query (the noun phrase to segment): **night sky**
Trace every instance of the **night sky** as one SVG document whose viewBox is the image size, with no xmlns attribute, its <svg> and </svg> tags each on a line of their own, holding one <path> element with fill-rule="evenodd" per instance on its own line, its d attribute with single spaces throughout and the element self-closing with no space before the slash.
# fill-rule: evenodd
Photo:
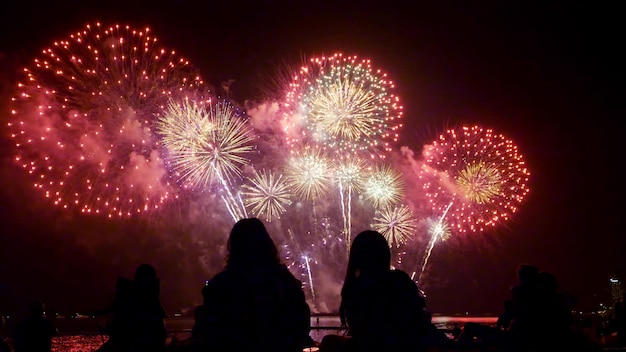
<svg viewBox="0 0 626 352">
<path fill-rule="evenodd" d="M 515 141 L 531 170 L 530 192 L 515 219 L 487 233 L 462 236 L 434 247 L 429 270 L 428 308 L 436 313 L 498 312 L 516 278 L 516 265 L 526 261 L 554 274 L 563 288 L 577 296 L 580 309 L 591 309 L 606 301 L 609 275 L 626 276 L 624 228 L 623 119 L 626 115 L 624 38 L 626 24 L 619 7 L 595 2 L 461 1 L 255 1 L 253 5 L 243 1 L 170 1 L 162 4 L 115 0 L 102 2 L 66 2 L 4 1 L 0 7 L 0 92 L 2 99 L 0 198 L 0 311 L 13 311 L 28 299 L 41 298 L 59 312 L 84 311 L 101 307 L 111 299 L 116 275 L 131 275 L 135 265 L 145 261 L 154 263 L 162 279 L 162 300 L 170 312 L 199 302 L 201 285 L 222 262 L 221 254 L 203 252 L 210 244 L 197 245 L 199 233 L 210 232 L 210 228 L 189 230 L 183 226 L 159 234 L 158 218 L 141 221 L 107 221 L 56 210 L 33 192 L 23 170 L 11 162 L 14 151 L 5 123 L 9 102 L 21 70 L 42 49 L 93 22 L 149 27 L 164 46 L 180 51 L 202 74 L 205 80 L 215 86 L 232 79 L 231 97 L 240 104 L 248 106 L 263 102 L 273 82 L 268 78 L 286 63 L 297 66 L 303 58 L 337 52 L 367 58 L 388 73 L 404 108 L 404 124 L 399 145 L 418 151 L 447 128 L 469 123 L 491 128 Z"/>
</svg>

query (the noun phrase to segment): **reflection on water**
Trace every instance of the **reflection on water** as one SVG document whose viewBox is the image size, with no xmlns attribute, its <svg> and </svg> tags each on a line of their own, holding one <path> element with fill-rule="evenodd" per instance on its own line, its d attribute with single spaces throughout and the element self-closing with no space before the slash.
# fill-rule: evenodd
<svg viewBox="0 0 626 352">
<path fill-rule="evenodd" d="M 60 336 L 53 339 L 53 352 L 93 352 L 106 341 L 106 336 L 98 334 L 96 331 L 88 331 L 84 330 L 80 330 L 82 334 Z M 320 341 L 325 335 L 330 334 L 343 333 L 343 331 L 339 331 L 340 321 L 337 316 L 318 316 L 311 319 L 312 326 L 311 337 L 316 341 Z M 492 325 L 496 322 L 497 317 L 473 317 L 435 316 L 432 321 L 439 329 L 451 329 L 456 325 L 462 326 L 465 322 L 474 322 Z M 193 324 L 193 319 L 189 318 L 179 318 L 166 320 L 168 330 L 172 332 L 170 336 L 180 340 L 189 337 L 189 330 Z M 63 328 L 64 323 L 60 323 L 59 330 L 62 332 L 69 333 L 69 331 Z M 72 325 L 76 324 L 74 321 Z"/>
<path fill-rule="evenodd" d="M 53 339 L 53 352 L 89 352 L 94 351 L 103 344 L 106 340 L 106 336 L 88 335 L 72 335 L 70 336 L 63 336 L 57 337 Z"/>
</svg>

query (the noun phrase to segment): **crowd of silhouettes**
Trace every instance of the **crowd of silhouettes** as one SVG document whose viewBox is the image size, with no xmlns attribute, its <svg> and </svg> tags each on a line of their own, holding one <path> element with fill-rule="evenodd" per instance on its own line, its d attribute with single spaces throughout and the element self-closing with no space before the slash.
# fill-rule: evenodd
<svg viewBox="0 0 626 352">
<path fill-rule="evenodd" d="M 577 326 L 572 311 L 576 302 L 573 296 L 561 289 L 555 277 L 550 273 L 539 270 L 536 266 L 529 264 L 521 264 L 517 271 L 518 282 L 510 289 L 510 297 L 504 301 L 504 308 L 494 327 L 473 323 L 466 323 L 457 341 L 460 346 L 484 345 L 497 346 L 504 351 L 552 351 L 556 350 L 579 351 L 590 351 L 597 348 L 582 332 Z"/>
<path fill-rule="evenodd" d="M 264 224 L 256 217 L 239 220 L 233 227 L 228 238 L 225 267 L 201 287 L 202 303 L 194 309 L 194 325 L 189 339 L 166 344 L 165 312 L 160 301 L 160 281 L 155 268 L 148 264 L 138 265 L 133 279 L 118 277 L 113 301 L 110 307 L 90 313 L 95 316 L 107 315 L 111 318 L 101 329 L 109 338 L 97 351 L 101 352 L 116 351 L 153 352 L 166 351 L 299 352 L 308 347 L 317 346 L 321 352 L 396 351 L 418 351 L 481 348 L 503 351 L 590 351 L 597 347 L 577 329 L 572 312 L 576 300 L 561 288 L 553 275 L 529 264 L 521 264 L 517 271 L 518 281 L 504 300 L 503 310 L 494 326 L 472 323 L 456 326 L 451 337 L 432 323 L 432 315 L 426 308 L 426 299 L 406 272 L 391 267 L 391 253 L 388 242 L 378 231 L 366 230 L 355 236 L 350 249 L 339 309 L 342 333 L 326 335 L 319 344 L 310 338 L 311 314 L 301 283 L 280 260 L 278 250 Z M 31 305 L 28 316 L 16 325 L 13 343 L 15 352 L 50 352 L 52 338 L 58 333 L 52 321 L 45 317 L 43 303 L 36 302 Z M 618 337 L 614 345 L 625 346 L 624 300 L 615 305 L 608 330 Z M 4 318 L 0 317 L 0 352 L 10 351 L 10 346 L 4 340 Z"/>
<path fill-rule="evenodd" d="M 112 315 L 110 319 L 102 329 L 109 336 L 108 340 L 97 350 L 101 352 L 114 351 L 156 352 L 165 350 L 166 345 L 165 312 L 161 304 L 159 295 L 160 289 L 160 282 L 154 267 L 148 264 L 143 264 L 137 267 L 133 280 L 121 277 L 117 280 L 115 296 L 112 304 L 106 308 L 92 313 L 92 315 Z"/>
</svg>

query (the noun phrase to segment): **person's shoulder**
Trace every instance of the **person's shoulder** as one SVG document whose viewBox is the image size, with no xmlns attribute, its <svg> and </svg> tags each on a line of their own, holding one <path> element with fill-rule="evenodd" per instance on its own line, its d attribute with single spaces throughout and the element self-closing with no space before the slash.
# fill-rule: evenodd
<svg viewBox="0 0 626 352">
<path fill-rule="evenodd" d="M 286 276 L 295 278 L 289 269 L 285 264 L 278 264 L 276 267 L 279 273 Z"/>
<path fill-rule="evenodd" d="M 395 269 L 390 271 L 390 275 L 391 279 L 399 281 L 408 282 L 414 283 L 414 282 L 409 275 L 409 274 L 404 271 L 397 269 Z"/>
<path fill-rule="evenodd" d="M 216 274 L 210 279 L 208 280 L 207 285 L 209 286 L 213 286 L 217 284 L 221 283 L 225 281 L 229 281 L 233 276 L 233 271 L 231 270 L 224 270 Z"/>
<path fill-rule="evenodd" d="M 419 291 L 417 285 L 406 272 L 397 269 L 395 270 L 391 270 L 389 276 L 390 280 L 388 285 L 394 289 L 398 293 L 403 292 L 412 296 L 415 295 L 419 295 Z"/>
<path fill-rule="evenodd" d="M 207 306 L 203 305 L 199 305 L 195 307 L 193 312 L 194 314 L 194 319 L 198 320 L 205 316 L 209 310 L 208 311 Z"/>
<path fill-rule="evenodd" d="M 276 276 L 281 284 L 281 285 L 285 285 L 301 287 L 302 282 L 296 278 L 288 268 L 288 267 L 283 264 L 280 264 L 275 267 Z"/>
<path fill-rule="evenodd" d="M 223 291 L 224 290 L 228 291 L 233 290 L 237 290 L 244 286 L 245 282 L 244 277 L 233 269 L 225 269 L 212 277 L 207 283 L 208 290 L 211 292 Z"/>
<path fill-rule="evenodd" d="M 50 334 L 55 335 L 58 333 L 57 327 L 56 326 L 53 320 L 46 318 L 46 328 Z"/>
</svg>

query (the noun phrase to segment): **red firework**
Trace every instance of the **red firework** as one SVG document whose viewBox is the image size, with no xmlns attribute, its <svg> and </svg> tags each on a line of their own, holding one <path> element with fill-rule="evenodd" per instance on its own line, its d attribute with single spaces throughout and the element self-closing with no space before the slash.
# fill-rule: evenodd
<svg viewBox="0 0 626 352">
<path fill-rule="evenodd" d="M 506 221 L 515 213 L 529 191 L 527 185 L 530 173 L 517 146 L 503 135 L 494 133 L 491 129 L 474 126 L 448 130 L 431 144 L 426 146 L 423 151 L 424 161 L 419 176 L 423 183 L 425 192 L 432 210 L 439 216 L 445 216 L 445 220 L 453 231 L 462 232 L 480 232 L 501 222 Z"/>
<path fill-rule="evenodd" d="M 170 98 L 180 98 L 198 90 L 203 84 L 190 63 L 175 52 L 160 47 L 149 29 L 137 30 L 124 26 L 103 27 L 98 23 L 70 35 L 68 39 L 54 42 L 50 48 L 44 49 L 31 65 L 24 69 L 25 80 L 18 84 L 18 95 L 12 99 L 12 116 L 9 126 L 17 148 L 16 160 L 33 178 L 33 186 L 59 207 L 77 209 L 82 212 L 101 214 L 108 216 L 128 216 L 157 209 L 169 199 L 176 197 L 175 186 L 171 185 L 161 158 L 157 139 L 153 131 L 156 118 Z"/>
</svg>

